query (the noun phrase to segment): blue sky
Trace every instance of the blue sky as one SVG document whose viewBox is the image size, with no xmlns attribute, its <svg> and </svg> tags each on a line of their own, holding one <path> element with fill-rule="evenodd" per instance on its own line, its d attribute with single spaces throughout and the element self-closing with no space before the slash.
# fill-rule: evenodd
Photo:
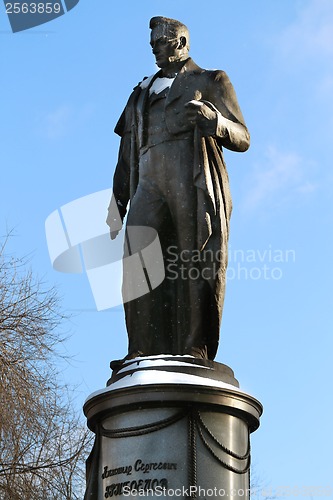
<svg viewBox="0 0 333 500">
<path fill-rule="evenodd" d="M 12 34 L 4 7 L 0 5 L 1 157 L 0 235 L 15 229 L 8 248 L 19 256 L 30 254 L 32 267 L 49 285 L 56 284 L 63 299 L 63 310 L 73 316 L 64 328 L 72 334 L 66 349 L 73 359 L 63 374 L 66 379 L 79 384 L 78 399 L 80 404 L 90 392 L 103 387 L 109 375 L 109 362 L 126 354 L 126 336 L 122 307 L 98 312 L 85 274 L 62 274 L 52 269 L 46 243 L 44 225 L 47 217 L 66 203 L 110 187 L 118 149 L 118 139 L 112 131 L 132 89 L 142 78 L 156 72 L 149 44 L 148 20 L 156 14 L 177 18 L 189 26 L 191 37 L 191 56 L 202 67 L 224 69 L 233 83 L 251 135 L 251 148 L 246 154 L 226 153 L 234 205 L 231 227 L 229 279 L 221 334 L 221 344 L 216 360 L 232 367 L 243 388 L 259 398 L 265 408 L 261 428 L 252 436 L 253 456 L 256 471 L 276 492 L 279 487 L 288 487 L 292 497 L 317 499 L 330 486 L 333 499 L 331 414 L 333 410 L 332 383 L 332 184 L 333 180 L 331 150 L 333 131 L 333 5 L 331 0 L 211 0 L 204 10 L 201 2 L 160 1 L 120 2 L 81 0 L 73 10 L 52 22 L 25 32 Z"/>
</svg>

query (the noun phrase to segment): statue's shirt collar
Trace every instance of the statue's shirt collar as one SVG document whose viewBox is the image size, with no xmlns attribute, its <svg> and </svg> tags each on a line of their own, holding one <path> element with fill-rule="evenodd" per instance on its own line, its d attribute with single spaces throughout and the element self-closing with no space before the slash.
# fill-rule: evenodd
<svg viewBox="0 0 333 500">
<path fill-rule="evenodd" d="M 165 90 L 165 89 L 170 88 L 176 77 L 177 76 L 175 76 L 170 78 L 168 77 L 159 77 L 155 79 L 153 83 L 149 89 L 149 95 L 152 95 L 153 93 L 158 94 Z"/>
</svg>

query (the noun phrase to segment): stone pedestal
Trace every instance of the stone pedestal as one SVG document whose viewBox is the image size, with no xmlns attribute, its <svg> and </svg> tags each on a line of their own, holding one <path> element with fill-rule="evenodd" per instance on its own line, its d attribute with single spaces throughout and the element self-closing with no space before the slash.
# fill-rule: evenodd
<svg viewBox="0 0 333 500">
<path fill-rule="evenodd" d="M 225 365 L 188 356 L 151 356 L 126 362 L 118 371 L 114 371 L 107 388 L 92 394 L 85 403 L 84 410 L 90 428 L 96 435 L 94 447 L 87 463 L 87 487 L 85 500 L 101 500 L 107 498 L 169 497 L 188 498 L 218 498 L 225 496 L 243 500 L 249 498 L 250 434 L 258 428 L 263 406 L 256 399 L 241 391 L 231 369 Z"/>
</svg>

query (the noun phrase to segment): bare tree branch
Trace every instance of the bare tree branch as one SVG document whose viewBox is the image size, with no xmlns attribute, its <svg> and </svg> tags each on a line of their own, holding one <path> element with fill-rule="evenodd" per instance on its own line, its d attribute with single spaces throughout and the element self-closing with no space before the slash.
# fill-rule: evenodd
<svg viewBox="0 0 333 500">
<path fill-rule="evenodd" d="M 48 289 L 28 270 L 26 261 L 6 254 L 6 239 L 0 247 L 0 442 L 0 500 L 38 500 L 45 498 L 52 500 L 75 500 L 83 497 L 84 485 L 84 461 L 87 454 L 91 438 L 80 418 L 75 412 L 70 389 L 60 384 L 56 368 L 59 357 L 58 349 L 64 340 L 58 331 L 64 316 L 60 311 L 58 296 L 54 288 Z"/>
</svg>

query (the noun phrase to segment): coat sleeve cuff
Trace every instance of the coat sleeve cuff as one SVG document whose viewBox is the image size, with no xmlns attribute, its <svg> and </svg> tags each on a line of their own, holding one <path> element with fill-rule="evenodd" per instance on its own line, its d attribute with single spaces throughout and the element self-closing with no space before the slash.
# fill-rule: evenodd
<svg viewBox="0 0 333 500">
<path fill-rule="evenodd" d="M 217 118 L 216 135 L 217 137 L 222 138 L 228 137 L 228 128 L 227 124 L 228 120 L 224 117 L 223 116 L 220 112 L 216 110 L 217 114 Z"/>
</svg>

